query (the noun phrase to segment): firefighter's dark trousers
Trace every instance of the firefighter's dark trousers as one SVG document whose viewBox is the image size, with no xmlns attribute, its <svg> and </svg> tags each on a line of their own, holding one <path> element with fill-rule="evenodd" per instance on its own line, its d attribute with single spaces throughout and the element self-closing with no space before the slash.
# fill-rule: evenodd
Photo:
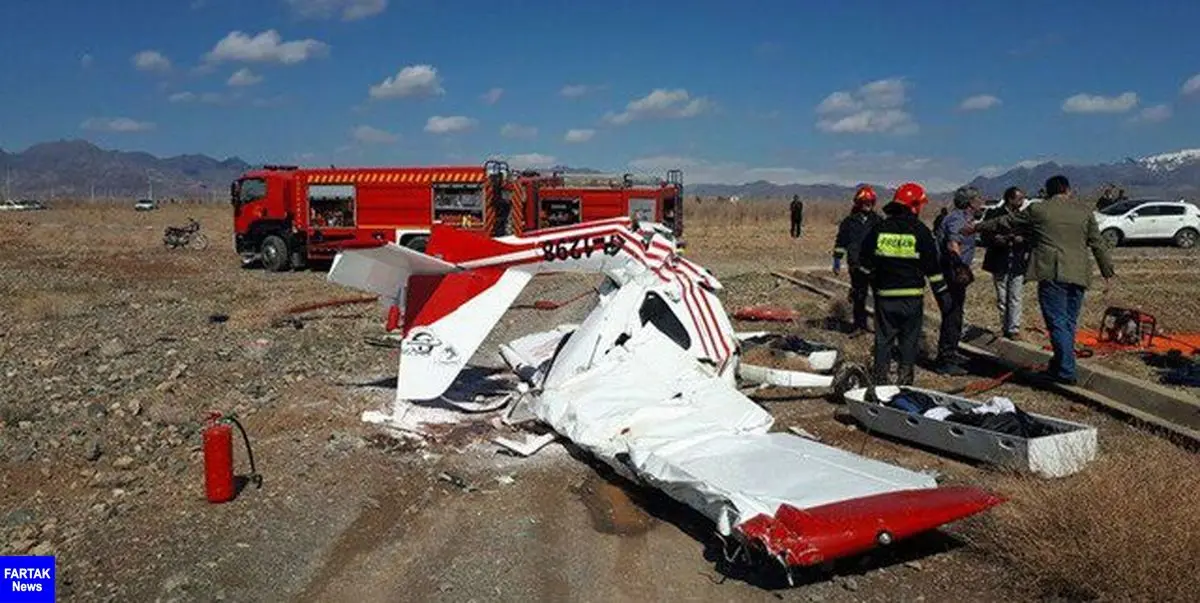
<svg viewBox="0 0 1200 603">
<path fill-rule="evenodd" d="M 914 377 L 914 367 L 917 359 L 922 331 L 924 306 L 922 296 L 900 297 L 885 297 L 876 295 L 874 300 L 875 314 L 875 337 L 873 378 L 876 385 L 891 383 L 889 379 L 890 368 L 894 353 L 899 365 L 898 378 L 895 383 L 901 385 L 912 385 Z"/>
<path fill-rule="evenodd" d="M 869 276 L 861 271 L 855 266 L 850 266 L 850 273 L 851 287 L 849 298 L 852 305 L 853 327 L 857 330 L 866 330 L 868 316 L 866 308 L 866 301 L 868 297 L 870 284 Z"/>
<path fill-rule="evenodd" d="M 791 222 L 790 233 L 791 237 L 796 238 L 800 237 L 802 228 L 802 219 L 796 216 L 792 216 L 790 222 Z"/>
</svg>

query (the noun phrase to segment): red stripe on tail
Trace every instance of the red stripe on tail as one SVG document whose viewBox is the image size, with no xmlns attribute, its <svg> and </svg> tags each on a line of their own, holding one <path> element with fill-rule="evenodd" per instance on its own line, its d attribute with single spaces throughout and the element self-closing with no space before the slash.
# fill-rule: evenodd
<svg viewBox="0 0 1200 603">
<path fill-rule="evenodd" d="M 847 500 L 802 510 L 785 504 L 780 506 L 774 517 L 761 514 L 741 524 L 738 529 L 752 542 L 757 543 L 790 566 L 809 566 L 867 551 L 877 546 L 912 536 L 978 513 L 1003 502 L 1002 498 L 977 488 L 957 486 L 893 492 Z"/>
<path fill-rule="evenodd" d="M 431 325 L 451 313 L 470 300 L 479 295 L 496 284 L 504 273 L 504 268 L 480 268 L 470 271 L 445 275 L 414 275 L 410 277 L 405 306 L 404 335 L 406 336 L 413 327 Z"/>
</svg>

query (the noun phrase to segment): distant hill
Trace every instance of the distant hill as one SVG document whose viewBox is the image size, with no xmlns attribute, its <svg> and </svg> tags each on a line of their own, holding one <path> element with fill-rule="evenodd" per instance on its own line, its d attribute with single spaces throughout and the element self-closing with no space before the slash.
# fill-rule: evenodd
<svg viewBox="0 0 1200 603">
<path fill-rule="evenodd" d="M 687 173 L 684 173 L 685 193 L 689 196 L 697 195 L 703 197 L 728 197 L 738 196 L 745 199 L 790 198 L 794 195 L 799 195 L 802 200 L 848 200 L 852 198 L 856 188 L 832 184 L 817 184 L 813 185 L 797 184 L 776 184 L 766 181 L 759 181 L 737 185 L 731 184 L 707 184 L 703 183 L 687 184 Z M 872 185 L 880 198 L 891 196 L 894 190 L 878 185 Z"/>
<path fill-rule="evenodd" d="M 1008 186 L 1019 186 L 1031 195 L 1036 193 L 1047 179 L 1057 174 L 1063 174 L 1070 180 L 1073 188 L 1081 194 L 1093 196 L 1109 182 L 1124 188 L 1130 197 L 1159 197 L 1171 199 L 1186 198 L 1192 200 L 1200 199 L 1200 149 L 1191 149 L 1136 159 L 1131 157 L 1116 163 L 1090 165 L 1061 165 L 1055 162 L 1048 162 L 1029 167 L 1018 167 L 996 177 L 978 177 L 970 183 L 980 188 L 989 197 L 998 198 Z"/>
<path fill-rule="evenodd" d="M 236 157 L 220 160 L 199 153 L 160 158 L 148 153 L 107 150 L 83 140 L 63 140 L 38 144 L 16 154 L 0 150 L 0 179 L 8 175 L 12 197 L 89 199 L 94 192 L 97 200 L 142 198 L 148 194 L 151 180 L 155 198 L 225 199 L 230 181 L 254 166 Z M 1013 169 L 994 177 L 977 177 L 971 182 L 991 198 L 998 198 L 1007 186 L 1019 186 L 1034 195 L 1048 177 L 1062 172 L 1080 193 L 1091 196 L 1097 194 L 1100 187 L 1110 182 L 1124 187 L 1128 195 L 1200 199 L 1200 148 L 1105 164 L 1087 165 L 1063 165 L 1053 162 Z M 703 197 L 788 198 L 795 194 L 806 200 L 842 200 L 851 198 L 854 188 L 832 184 L 776 184 L 764 181 L 735 184 L 689 183 L 686 171 L 684 177 L 686 195 Z M 598 170 L 560 165 L 548 170 L 579 174 L 601 174 Z M 893 190 L 883 186 L 875 187 L 881 198 L 889 198 Z M 931 195 L 936 203 L 949 199 L 949 193 Z"/>
<path fill-rule="evenodd" d="M 146 197 L 152 184 L 155 198 L 181 198 L 206 199 L 213 196 L 224 201 L 231 181 L 251 166 L 237 157 L 219 160 L 204 155 L 192 154 L 161 158 L 148 153 L 105 150 L 85 140 L 64 140 L 38 144 L 18 153 L 0 152 L 0 185 L 9 184 L 11 197 L 89 199 L 94 192 L 97 199 L 114 198 L 124 199 Z"/>
</svg>

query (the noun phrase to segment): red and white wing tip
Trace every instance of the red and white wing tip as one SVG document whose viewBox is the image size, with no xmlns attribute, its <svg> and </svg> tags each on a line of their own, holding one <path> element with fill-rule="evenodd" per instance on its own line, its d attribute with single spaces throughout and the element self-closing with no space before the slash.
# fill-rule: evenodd
<svg viewBox="0 0 1200 603">
<path fill-rule="evenodd" d="M 739 525 L 738 529 L 751 544 L 759 546 L 788 566 L 810 566 L 868 551 L 976 514 L 1002 503 L 1006 500 L 979 488 L 960 486 L 898 491 L 842 501 L 801 510 L 786 504 L 780 506 L 773 518 L 762 513 Z"/>
</svg>

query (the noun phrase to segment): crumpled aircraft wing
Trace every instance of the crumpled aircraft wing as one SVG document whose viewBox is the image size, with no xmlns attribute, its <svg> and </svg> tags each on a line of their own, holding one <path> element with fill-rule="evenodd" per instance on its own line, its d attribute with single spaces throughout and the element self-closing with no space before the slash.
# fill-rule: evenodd
<svg viewBox="0 0 1200 603">
<path fill-rule="evenodd" d="M 932 476 L 868 458 L 787 433 L 769 433 L 773 417 L 727 383 L 716 378 L 655 329 L 644 329 L 582 374 L 557 387 L 545 389 L 532 404 L 533 413 L 559 433 L 608 463 L 625 476 L 659 489 L 711 518 L 722 535 L 736 534 L 760 545 L 786 565 L 809 565 L 869 549 L 982 511 L 1002 500 L 978 489 L 939 488 Z"/>
</svg>

